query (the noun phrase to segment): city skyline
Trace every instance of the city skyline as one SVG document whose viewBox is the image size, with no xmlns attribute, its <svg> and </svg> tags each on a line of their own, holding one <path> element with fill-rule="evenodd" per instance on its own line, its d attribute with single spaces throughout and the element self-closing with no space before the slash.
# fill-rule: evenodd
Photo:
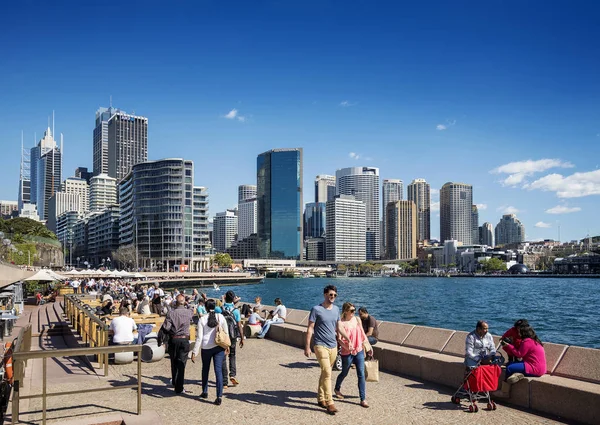
<svg viewBox="0 0 600 425">
<path fill-rule="evenodd" d="M 0 29 L 7 37 L 19 33 L 20 41 L 6 45 L 0 73 L 4 93 L 0 102 L 0 139 L 5 150 L 0 175 L 0 199 L 17 200 L 22 129 L 27 149 L 43 134 L 48 116 L 55 110 L 56 128 L 64 134 L 63 179 L 71 176 L 79 165 L 93 169 L 93 142 L 94 116 L 99 107 L 113 106 L 148 118 L 148 159 L 189 158 L 197 163 L 197 181 L 210 191 L 210 217 L 236 205 L 236 187 L 241 184 L 255 184 L 255 156 L 270 149 L 298 146 L 304 149 L 304 187 L 312 189 L 315 176 L 354 166 L 379 168 L 381 179 L 426 179 L 432 188 L 431 238 L 439 238 L 439 189 L 449 180 L 473 184 L 473 203 L 478 206 L 479 222 L 497 223 L 503 214 L 515 213 L 527 229 L 527 240 L 558 239 L 558 225 L 562 241 L 600 234 L 600 224 L 595 216 L 600 192 L 600 173 L 596 159 L 600 149 L 600 129 L 596 106 L 600 91 L 596 78 L 600 60 L 595 54 L 600 38 L 592 19 L 597 5 L 577 5 L 569 7 L 521 5 L 522 17 L 513 16 L 510 6 L 487 5 L 488 9 L 459 10 L 439 2 L 432 17 L 429 6 L 414 5 L 409 8 L 349 6 L 342 12 L 344 24 L 333 18 L 341 11 L 333 5 L 260 6 L 260 14 L 242 3 L 229 25 L 230 12 L 219 6 L 209 7 L 192 26 L 183 16 L 198 10 L 192 5 L 173 12 L 148 6 L 134 25 L 137 39 L 145 41 L 131 57 L 116 51 L 105 51 L 100 62 L 95 52 L 105 43 L 91 29 L 105 18 L 93 5 L 77 5 L 69 13 L 42 3 L 30 12 L 28 24 L 12 18 L 24 14 L 23 4 L 6 5 L 7 25 Z M 160 16 L 173 23 L 160 37 L 142 22 L 152 22 Z M 47 35 L 42 22 L 66 22 L 62 31 Z M 551 22 L 558 15 L 565 28 L 558 43 Z M 113 23 L 115 40 L 135 30 Z M 109 77 L 119 57 L 119 77 Z M 155 65 L 155 58 L 163 55 L 169 65 Z M 315 198 L 311 189 L 306 189 L 304 202 Z M 174 41 L 186 40 L 179 48 Z"/>
</svg>

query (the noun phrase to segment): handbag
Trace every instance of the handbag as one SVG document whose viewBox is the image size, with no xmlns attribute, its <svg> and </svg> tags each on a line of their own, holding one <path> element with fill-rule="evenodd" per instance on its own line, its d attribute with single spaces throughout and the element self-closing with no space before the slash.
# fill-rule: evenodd
<svg viewBox="0 0 600 425">
<path fill-rule="evenodd" d="M 219 324 L 216 329 L 215 342 L 217 345 L 225 349 L 229 348 L 231 345 L 231 341 L 229 336 L 225 331 L 221 324 Z"/>
<path fill-rule="evenodd" d="M 375 359 L 365 360 L 365 373 L 366 381 L 369 382 L 379 382 L 379 365 L 378 360 Z"/>
</svg>

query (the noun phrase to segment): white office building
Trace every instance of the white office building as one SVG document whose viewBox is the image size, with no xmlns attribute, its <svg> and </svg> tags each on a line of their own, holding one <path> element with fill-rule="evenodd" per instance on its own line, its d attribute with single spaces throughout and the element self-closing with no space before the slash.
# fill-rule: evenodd
<svg viewBox="0 0 600 425">
<path fill-rule="evenodd" d="M 74 211 L 78 213 L 80 209 L 80 198 L 78 194 L 60 192 L 56 192 L 48 201 L 47 227 L 52 231 L 56 233 L 57 231 L 57 218 L 62 214 L 68 211 Z"/>
<path fill-rule="evenodd" d="M 357 200 L 352 196 L 348 195 L 340 195 L 326 203 L 326 226 L 327 230 L 325 247 L 327 261 L 360 263 L 367 261 L 367 215 L 366 206 L 364 202 Z"/>
<path fill-rule="evenodd" d="M 336 192 L 336 177 L 329 175 L 317 175 L 315 179 L 315 203 L 325 203 L 334 199 Z"/>
<path fill-rule="evenodd" d="M 252 234 L 257 233 L 257 202 L 256 198 L 250 198 L 239 202 L 238 207 L 238 240 L 240 241 L 248 237 Z"/>
<path fill-rule="evenodd" d="M 238 231 L 238 218 L 234 211 L 228 210 L 227 211 L 216 214 L 213 221 L 213 246 L 218 252 L 223 252 L 231 247 L 236 238 Z"/>
<path fill-rule="evenodd" d="M 74 194 L 78 195 L 80 199 L 80 203 L 78 212 L 80 216 L 82 216 L 89 212 L 89 202 L 90 204 L 89 195 L 90 190 L 88 184 L 86 180 L 82 178 L 70 177 L 65 179 L 63 183 L 60 191 L 69 194 Z"/>
<path fill-rule="evenodd" d="M 257 186 L 255 185 L 240 185 L 238 188 L 238 203 L 240 203 L 244 201 L 252 199 L 256 199 L 257 195 Z"/>
<path fill-rule="evenodd" d="M 92 212 L 101 211 L 108 207 L 117 203 L 117 180 L 105 174 L 100 174 L 92 178 L 90 184 L 90 211 Z"/>
<path fill-rule="evenodd" d="M 379 179 L 379 169 L 372 167 L 351 167 L 342 169 L 336 171 L 336 195 L 348 195 L 353 196 L 356 201 L 364 202 L 366 210 L 366 260 L 380 260 L 380 220 Z"/>
</svg>

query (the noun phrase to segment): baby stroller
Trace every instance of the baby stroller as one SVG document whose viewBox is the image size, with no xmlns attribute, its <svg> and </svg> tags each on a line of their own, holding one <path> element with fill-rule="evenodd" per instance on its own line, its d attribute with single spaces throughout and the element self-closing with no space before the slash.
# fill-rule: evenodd
<svg viewBox="0 0 600 425">
<path fill-rule="evenodd" d="M 485 358 L 472 368 L 466 373 L 463 382 L 454 394 L 450 400 L 459 406 L 463 398 L 469 400 L 469 412 L 478 412 L 479 410 L 477 403 L 480 400 L 487 400 L 487 410 L 496 410 L 497 406 L 490 396 L 490 391 L 496 391 L 498 387 L 499 378 L 501 374 L 501 370 L 500 366 L 504 363 L 504 358 L 501 354 L 490 358 Z"/>
</svg>

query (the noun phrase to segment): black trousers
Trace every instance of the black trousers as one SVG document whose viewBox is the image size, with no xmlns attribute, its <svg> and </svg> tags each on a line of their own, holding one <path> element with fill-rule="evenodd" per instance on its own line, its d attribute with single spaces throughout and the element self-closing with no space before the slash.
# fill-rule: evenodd
<svg viewBox="0 0 600 425">
<path fill-rule="evenodd" d="M 188 338 L 170 338 L 168 349 L 171 363 L 172 383 L 176 393 L 180 393 L 183 391 L 185 370 L 186 365 L 190 348 L 190 344 Z"/>
<path fill-rule="evenodd" d="M 232 337 L 229 355 L 229 371 L 227 364 L 227 358 L 225 358 L 223 362 L 222 373 L 224 385 L 227 385 L 228 381 L 228 377 L 235 377 L 237 372 L 236 367 L 236 349 L 237 339 L 233 338 Z"/>
</svg>

